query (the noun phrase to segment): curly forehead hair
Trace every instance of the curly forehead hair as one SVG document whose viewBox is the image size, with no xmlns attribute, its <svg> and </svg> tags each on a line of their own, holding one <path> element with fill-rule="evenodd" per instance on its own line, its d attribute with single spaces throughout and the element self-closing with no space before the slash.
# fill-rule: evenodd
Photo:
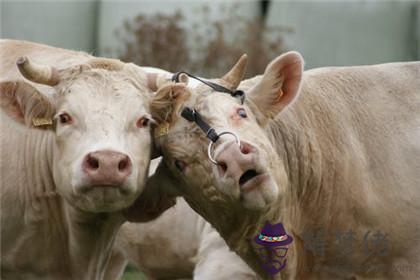
<svg viewBox="0 0 420 280">
<path fill-rule="evenodd" d="M 62 94 L 68 93 L 69 87 L 76 81 L 84 80 L 90 85 L 95 88 L 100 88 L 111 84 L 128 83 L 137 88 L 139 93 L 143 95 L 152 93 L 147 87 L 146 74 L 138 71 L 138 70 L 119 62 L 117 63 L 113 61 L 106 63 L 100 59 L 95 59 L 85 64 L 78 65 L 61 71 L 61 81 L 63 82 L 58 85 L 60 87 L 59 92 Z"/>
<path fill-rule="evenodd" d="M 169 83 L 159 88 L 155 95 L 152 99 L 150 106 L 152 113 L 152 117 L 159 123 L 167 122 L 169 123 L 173 122 L 177 113 L 180 109 L 183 102 L 189 98 L 192 94 L 190 90 L 184 84 L 180 83 Z"/>
</svg>

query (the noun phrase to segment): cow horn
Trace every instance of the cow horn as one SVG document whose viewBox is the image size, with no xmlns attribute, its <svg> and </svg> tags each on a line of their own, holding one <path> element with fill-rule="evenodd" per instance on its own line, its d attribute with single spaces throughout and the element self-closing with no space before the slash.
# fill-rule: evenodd
<svg viewBox="0 0 420 280">
<path fill-rule="evenodd" d="M 21 74 L 27 79 L 33 82 L 47 85 L 54 86 L 58 84 L 60 79 L 59 78 L 58 70 L 54 67 L 34 64 L 34 63 L 30 61 L 27 57 L 22 57 L 17 60 L 16 64 Z"/>
<path fill-rule="evenodd" d="M 229 72 L 222 77 L 222 80 L 226 81 L 229 85 L 236 89 L 239 84 L 244 76 L 247 64 L 247 55 L 243 54 Z"/>
<path fill-rule="evenodd" d="M 156 91 L 161 87 L 166 84 L 171 82 L 171 78 L 166 74 L 151 73 L 147 73 L 147 84 L 148 88 L 152 90 L 152 91 Z"/>
</svg>

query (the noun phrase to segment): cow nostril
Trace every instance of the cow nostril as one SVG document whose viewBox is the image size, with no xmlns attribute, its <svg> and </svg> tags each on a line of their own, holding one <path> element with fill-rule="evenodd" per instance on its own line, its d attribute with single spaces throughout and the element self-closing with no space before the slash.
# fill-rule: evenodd
<svg viewBox="0 0 420 280">
<path fill-rule="evenodd" d="M 221 162 L 217 165 L 220 175 L 224 175 L 227 170 L 227 165 L 223 162 Z"/>
<path fill-rule="evenodd" d="M 242 154 L 247 154 L 251 153 L 253 148 L 252 147 L 252 146 L 244 142 L 242 142 L 240 146 L 240 150 Z"/>
<path fill-rule="evenodd" d="M 99 163 L 98 159 L 90 155 L 89 155 L 87 159 L 87 163 L 89 168 L 93 170 L 95 170 L 99 168 Z"/>
<path fill-rule="evenodd" d="M 118 167 L 119 171 L 124 171 L 128 169 L 129 165 L 129 161 L 128 157 L 125 157 L 124 159 L 119 162 Z"/>
</svg>

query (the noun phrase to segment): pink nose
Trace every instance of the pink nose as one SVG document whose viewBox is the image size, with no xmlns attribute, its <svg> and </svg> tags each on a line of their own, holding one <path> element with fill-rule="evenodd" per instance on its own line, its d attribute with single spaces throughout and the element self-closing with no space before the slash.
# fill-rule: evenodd
<svg viewBox="0 0 420 280">
<path fill-rule="evenodd" d="M 121 185 L 132 172 L 132 166 L 130 158 L 126 155 L 121 153 L 109 150 L 101 150 L 99 151 L 93 152 L 86 155 L 84 159 L 82 164 L 82 168 L 85 173 L 89 179 L 91 184 L 100 185 Z"/>
<path fill-rule="evenodd" d="M 230 177 L 241 184 L 240 179 L 243 174 L 247 171 L 255 169 L 255 156 L 257 152 L 256 148 L 250 144 L 242 141 L 240 147 L 236 142 L 232 141 L 222 148 L 222 149 L 215 158 L 218 163 L 218 169 L 221 176 L 226 176 Z"/>
</svg>

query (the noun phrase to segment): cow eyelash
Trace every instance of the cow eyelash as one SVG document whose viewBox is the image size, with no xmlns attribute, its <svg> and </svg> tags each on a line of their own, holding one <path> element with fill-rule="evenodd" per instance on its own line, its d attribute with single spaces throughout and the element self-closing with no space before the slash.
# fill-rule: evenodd
<svg viewBox="0 0 420 280">
<path fill-rule="evenodd" d="M 247 118 L 247 113 L 245 109 L 244 108 L 241 108 L 237 109 L 237 114 L 242 118 Z"/>
<path fill-rule="evenodd" d="M 58 119 L 61 125 L 62 124 L 68 124 L 72 123 L 72 118 L 68 113 L 64 112 L 65 113 L 62 113 L 58 115 Z"/>
<path fill-rule="evenodd" d="M 186 162 L 178 159 L 175 159 L 174 162 L 175 167 L 179 170 L 178 171 L 182 172 L 183 173 L 187 165 Z"/>
<path fill-rule="evenodd" d="M 147 127 L 149 126 L 152 120 L 147 117 L 142 117 L 137 120 L 136 125 L 138 128 L 142 128 Z"/>
</svg>

